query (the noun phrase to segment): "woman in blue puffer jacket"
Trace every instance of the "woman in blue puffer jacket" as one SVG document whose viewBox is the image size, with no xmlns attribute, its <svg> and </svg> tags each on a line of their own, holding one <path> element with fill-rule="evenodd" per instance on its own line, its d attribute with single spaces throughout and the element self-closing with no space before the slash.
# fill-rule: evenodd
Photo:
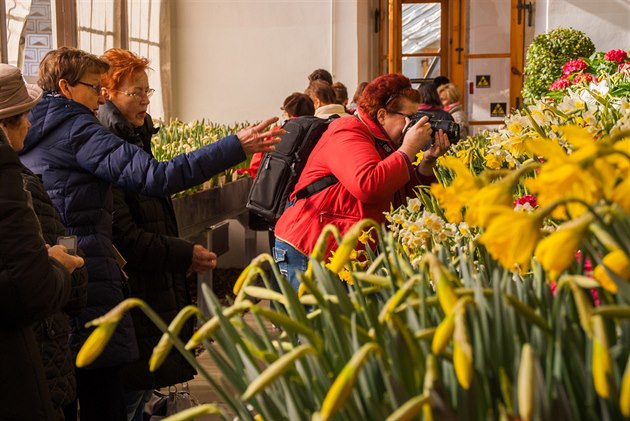
<svg viewBox="0 0 630 421">
<path fill-rule="evenodd" d="M 112 185 L 149 196 L 168 195 L 202 183 L 216 174 L 244 160 L 247 154 L 272 151 L 281 133 L 264 130 L 278 118 L 268 119 L 191 153 L 180 155 L 167 162 L 158 162 L 142 149 L 119 138 L 103 127 L 94 114 L 104 102 L 100 85 L 101 75 L 108 70 L 108 63 L 91 54 L 77 49 L 64 47 L 49 52 L 40 63 L 38 84 L 44 91 L 44 97 L 31 112 L 29 119 L 32 125 L 28 132 L 21 158 L 23 163 L 42 178 L 45 187 L 70 234 L 79 236 L 79 246 L 85 253 L 85 263 L 88 270 L 88 306 L 74 321 L 73 346 L 80 347 L 91 331 L 84 328 L 85 323 L 103 314 L 122 301 L 125 296 L 123 281 L 112 246 L 112 212 L 113 202 Z M 89 367 L 77 370 L 78 395 L 82 420 L 125 420 L 125 411 L 120 373 L 122 366 L 139 357 L 131 318 L 127 315 L 121 322 L 102 356 Z"/>
</svg>

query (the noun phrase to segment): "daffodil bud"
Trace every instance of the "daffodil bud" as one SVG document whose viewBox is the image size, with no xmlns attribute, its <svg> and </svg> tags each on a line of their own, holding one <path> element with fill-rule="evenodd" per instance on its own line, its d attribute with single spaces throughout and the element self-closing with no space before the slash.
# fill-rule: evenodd
<svg viewBox="0 0 630 421">
<path fill-rule="evenodd" d="M 158 343 L 154 348 L 149 361 L 149 371 L 153 372 L 159 368 L 163 363 L 171 350 L 173 345 L 169 335 L 166 331 Z M 189 305 L 180 310 L 179 312 L 169 325 L 168 329 L 173 335 L 177 337 L 188 320 L 195 315 L 199 316 L 203 315 L 197 306 Z"/>
<path fill-rule="evenodd" d="M 608 398 L 610 394 L 610 388 L 609 379 L 612 374 L 612 362 L 609 352 L 605 329 L 603 320 L 601 316 L 597 315 L 592 317 L 593 325 L 593 341 L 592 368 L 593 381 L 595 390 L 600 397 L 604 398 Z"/>
<path fill-rule="evenodd" d="M 535 362 L 533 350 L 530 345 L 526 343 L 523 345 L 521 355 L 518 374 L 518 399 L 519 415 L 523 421 L 529 421 L 532 419 L 533 411 L 535 377 Z"/>
<path fill-rule="evenodd" d="M 473 361 L 472 348 L 469 342 L 468 337 L 464 310 L 456 312 L 455 317 L 455 326 L 453 340 L 454 344 L 453 353 L 453 362 L 456 376 L 460 385 L 467 390 L 470 388 L 472 381 L 474 371 L 473 368 Z"/>
<path fill-rule="evenodd" d="M 626 282 L 630 281 L 630 260 L 624 251 L 620 249 L 617 249 L 607 254 L 602 260 L 602 264 L 599 265 L 594 269 L 593 274 L 594 278 L 607 290 L 613 293 L 617 293 L 618 287 L 607 272 L 606 268 L 615 274 L 620 278 Z"/>
<path fill-rule="evenodd" d="M 329 420 L 334 414 L 345 402 L 354 388 L 355 381 L 361 368 L 366 361 L 370 353 L 377 352 L 381 352 L 378 346 L 374 341 L 363 345 L 352 357 L 348 363 L 347 363 L 336 378 L 324 399 L 320 413 L 323 420 Z"/>
<path fill-rule="evenodd" d="M 283 355 L 270 365 L 255 379 L 250 384 L 240 399 L 246 401 L 258 393 L 293 366 L 296 360 L 308 354 L 315 354 L 317 351 L 312 346 L 304 344 Z"/>
</svg>

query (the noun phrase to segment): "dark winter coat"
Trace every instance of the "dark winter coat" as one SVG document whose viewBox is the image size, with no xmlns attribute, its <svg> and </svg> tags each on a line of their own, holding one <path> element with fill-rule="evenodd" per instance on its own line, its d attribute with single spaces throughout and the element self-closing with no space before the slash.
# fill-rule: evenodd
<svg viewBox="0 0 630 421">
<path fill-rule="evenodd" d="M 79 103 L 51 93 L 46 93 L 42 99 L 31 111 L 29 118 L 31 124 L 21 156 L 24 164 L 37 174 L 41 174 L 44 185 L 68 232 L 78 236 L 80 248 L 84 251 L 88 277 L 88 302 L 86 308 L 74 322 L 73 342 L 78 348 L 92 331 L 83 327 L 85 323 L 102 315 L 124 299 L 124 288 L 120 271 L 117 265 L 112 244 L 113 185 L 151 196 L 162 197 L 199 184 L 217 173 L 246 159 L 237 137 L 233 135 L 191 153 L 178 156 L 167 162 L 158 162 L 143 150 L 122 140 L 103 127 L 88 108 Z M 131 317 L 127 314 L 121 321 L 102 355 L 93 363 L 92 367 L 108 367 L 126 364 L 139 358 Z"/>
<path fill-rule="evenodd" d="M 0 415 L 1 420 L 37 421 L 58 419 L 59 414 L 54 412 L 49 390 L 45 378 L 41 355 L 33 330 L 33 325 L 64 307 L 71 296 L 71 274 L 59 263 L 49 257 L 32 208 L 28 203 L 28 197 L 23 188 L 21 173 L 23 167 L 14 151 L 4 141 L 4 135 L 0 129 L 0 225 L 0 396 L 2 400 Z"/>
<path fill-rule="evenodd" d="M 84 267 L 75 270 L 72 274 L 72 287 L 70 299 L 61 311 L 56 312 L 34 326 L 36 337 L 41 349 L 46 378 L 50 389 L 52 401 L 55 408 L 61 408 L 74 400 L 76 396 L 76 380 L 74 372 L 74 356 L 70 350 L 68 342 L 70 331 L 70 317 L 76 317 L 84 308 L 87 301 L 87 271 Z M 51 245 L 55 244 L 58 237 L 68 235 L 42 184 L 41 180 L 28 169 L 24 167 L 22 171 L 24 186 L 31 194 L 33 208 L 37 216 L 45 242 Z"/>
<path fill-rule="evenodd" d="M 186 286 L 186 273 L 192 262 L 193 244 L 178 238 L 177 224 L 170 196 L 151 197 L 114 187 L 113 238 L 114 244 L 128 263 L 123 269 L 128 276 L 130 296 L 140 298 L 149 304 L 165 322 L 170 322 L 182 308 L 191 303 Z M 159 388 L 190 380 L 196 372 L 177 350 L 173 350 L 160 369 L 153 373 L 148 370 L 149 357 L 163 333 L 140 311 L 133 311 L 132 315 L 141 359 L 128 365 L 123 373 L 126 387 L 131 390 Z M 124 140 L 151 153 L 151 137 L 155 130 L 150 116 L 146 116 L 144 126 L 135 129 L 113 104 L 108 101 L 99 108 L 98 117 L 103 125 Z M 192 320 L 183 331 L 181 337 L 185 341 L 192 335 Z"/>
</svg>

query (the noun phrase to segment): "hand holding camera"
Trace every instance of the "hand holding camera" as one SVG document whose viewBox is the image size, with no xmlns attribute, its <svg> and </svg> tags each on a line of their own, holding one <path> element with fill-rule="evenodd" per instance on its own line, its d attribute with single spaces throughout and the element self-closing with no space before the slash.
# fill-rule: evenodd
<svg viewBox="0 0 630 421">
<path fill-rule="evenodd" d="M 403 132 L 401 145 L 399 150 L 403 152 L 413 160 L 418 152 L 431 142 L 432 134 L 432 129 L 429 124 L 429 117 L 423 117 L 409 122 Z"/>
</svg>

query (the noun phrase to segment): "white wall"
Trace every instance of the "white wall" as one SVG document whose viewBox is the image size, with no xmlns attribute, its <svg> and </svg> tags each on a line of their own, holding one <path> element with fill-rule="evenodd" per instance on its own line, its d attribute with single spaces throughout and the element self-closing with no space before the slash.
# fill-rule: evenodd
<svg viewBox="0 0 630 421">
<path fill-rule="evenodd" d="M 536 34 L 546 33 L 558 27 L 571 27 L 585 33 L 594 43 L 597 51 L 607 51 L 611 49 L 630 49 L 630 0 L 537 0 L 535 6 L 536 10 L 535 17 Z"/>
<path fill-rule="evenodd" d="M 281 116 L 280 107 L 284 98 L 294 91 L 303 91 L 307 85 L 307 75 L 316 68 L 324 68 L 331 71 L 335 79 L 345 83 L 351 96 L 360 78 L 366 78 L 368 56 L 358 61 L 357 4 L 361 2 L 363 14 L 371 13 L 365 6 L 367 0 L 179 0 L 173 4 L 172 39 L 173 93 L 173 116 L 186 121 L 204 118 L 223 123 L 258 120 L 270 116 Z"/>
</svg>

